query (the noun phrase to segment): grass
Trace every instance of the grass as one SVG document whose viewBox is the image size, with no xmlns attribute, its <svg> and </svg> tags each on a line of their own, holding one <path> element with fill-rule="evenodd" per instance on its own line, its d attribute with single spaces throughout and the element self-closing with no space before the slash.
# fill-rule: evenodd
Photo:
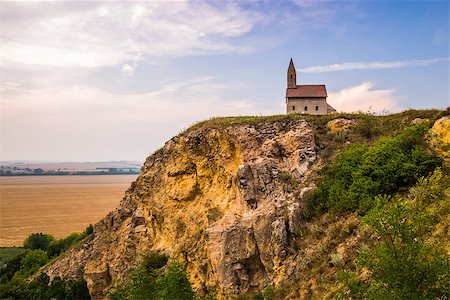
<svg viewBox="0 0 450 300">
<path fill-rule="evenodd" d="M 341 254 L 337 253 L 335 254 L 331 254 L 330 256 L 330 260 L 333 265 L 333 266 L 337 267 L 341 267 L 345 265 L 345 262 Z"/>
<path fill-rule="evenodd" d="M 303 120 L 308 121 L 314 132 L 317 146 L 324 163 L 327 163 L 333 159 L 336 153 L 345 147 L 349 143 L 354 143 L 371 144 L 381 136 L 392 136 L 397 134 L 410 124 L 415 118 L 428 119 L 432 123 L 441 117 L 450 114 L 450 107 L 445 110 L 430 109 L 428 110 L 407 110 L 399 113 L 388 115 L 377 115 L 370 113 L 338 113 L 318 116 L 298 114 L 263 116 L 215 117 L 195 124 L 180 133 L 180 135 L 196 130 L 209 129 L 223 129 L 229 127 L 246 125 L 255 127 L 258 130 L 263 128 L 269 123 L 282 122 L 287 128 L 291 122 Z M 351 128 L 343 134 L 331 134 L 327 126 L 328 122 L 337 118 L 354 119 L 358 121 L 356 125 Z"/>
<path fill-rule="evenodd" d="M 0 247 L 0 269 L 4 268 L 9 261 L 18 255 L 23 253 L 27 251 L 27 249 L 20 247 Z"/>
<path fill-rule="evenodd" d="M 287 122 L 299 120 L 305 120 L 311 123 L 317 127 L 325 129 L 327 122 L 333 119 L 339 118 L 354 119 L 360 119 L 365 116 L 370 119 L 379 120 L 377 126 L 380 126 L 380 129 L 399 129 L 402 123 L 409 122 L 416 118 L 428 118 L 432 122 L 441 116 L 449 114 L 449 110 L 443 110 L 432 109 L 428 110 L 407 110 L 403 112 L 395 114 L 378 116 L 370 113 L 338 113 L 318 116 L 310 115 L 298 114 L 263 116 L 247 116 L 225 117 L 215 117 L 195 124 L 186 130 L 192 130 L 206 126 L 210 128 L 219 128 L 236 125 L 250 125 L 259 126 L 269 122 Z"/>
</svg>

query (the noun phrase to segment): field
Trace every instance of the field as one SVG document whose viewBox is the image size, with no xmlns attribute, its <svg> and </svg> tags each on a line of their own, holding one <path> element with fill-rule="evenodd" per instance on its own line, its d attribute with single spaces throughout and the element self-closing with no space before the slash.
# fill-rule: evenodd
<svg viewBox="0 0 450 300">
<path fill-rule="evenodd" d="M 29 234 L 40 232 L 53 234 L 56 238 L 62 238 L 73 232 L 81 232 L 90 224 L 94 224 L 115 208 L 122 198 L 125 191 L 137 175 L 104 175 L 100 176 L 26 176 L 0 177 L 0 247 L 21 246 L 23 241 Z"/>
</svg>

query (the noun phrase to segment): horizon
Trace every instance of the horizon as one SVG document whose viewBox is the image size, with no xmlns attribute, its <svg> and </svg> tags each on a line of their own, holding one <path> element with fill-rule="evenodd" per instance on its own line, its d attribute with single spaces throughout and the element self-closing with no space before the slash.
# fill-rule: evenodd
<svg viewBox="0 0 450 300">
<path fill-rule="evenodd" d="M 326 84 L 329 103 L 340 112 L 355 112 L 394 113 L 409 109 L 446 109 L 450 104 L 449 70 L 450 66 L 448 1 L 322 1 L 294 0 L 280 3 L 260 2 L 231 2 L 185 1 L 169 2 L 2 2 L 0 6 L 2 51 L 0 55 L 0 161 L 77 162 L 144 161 L 146 157 L 161 147 L 172 137 L 196 122 L 219 116 L 268 115 L 283 114 L 287 67 L 292 57 L 297 71 L 297 84 Z"/>
<path fill-rule="evenodd" d="M 63 160 L 59 161 L 43 160 L 23 160 L 17 159 L 19 160 L 4 160 L 0 161 L 0 165 L 8 164 L 25 164 L 46 163 L 50 164 L 69 163 L 109 163 L 128 162 L 139 162 L 141 161 L 133 160 L 120 159 L 116 160 L 98 161 L 71 161 Z"/>
<path fill-rule="evenodd" d="M 87 161 L 79 160 L 81 161 L 69 160 L 30 160 L 24 159 L 4 160 L 0 160 L 0 165 L 28 164 L 64 164 L 71 163 L 75 164 L 104 163 L 117 163 L 121 162 L 134 163 L 139 163 L 140 165 L 144 164 L 147 157 L 153 155 L 154 151 L 142 160 L 124 159 L 101 160 L 95 161 Z M 378 116 L 382 116 L 398 114 L 412 109 L 406 109 L 401 111 L 393 113 L 389 113 L 387 114 L 384 112 L 377 113 L 373 113 L 374 115 Z M 446 108 L 423 108 L 423 110 L 442 110 L 444 111 L 450 109 L 450 106 Z M 337 116 L 345 114 L 352 114 L 365 113 L 367 112 L 355 112 L 349 113 L 341 112 L 333 113 Z M 247 116 L 235 116 L 238 117 L 253 117 L 249 115 Z M 265 117 L 260 115 L 254 117 Z M 199 122 L 208 121 L 207 119 Z M 279 116 L 286 115 L 284 114 L 280 114 Z M 183 129 L 186 130 L 190 128 L 190 127 Z M 274 116 L 273 114 L 269 116 Z"/>
</svg>

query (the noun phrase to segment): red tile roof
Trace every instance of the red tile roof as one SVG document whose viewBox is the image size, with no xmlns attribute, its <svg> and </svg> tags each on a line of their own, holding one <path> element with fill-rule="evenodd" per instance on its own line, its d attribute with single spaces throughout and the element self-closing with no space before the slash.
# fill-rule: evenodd
<svg viewBox="0 0 450 300">
<path fill-rule="evenodd" d="M 305 97 L 309 98 L 313 97 L 327 97 L 327 94 L 325 85 L 297 85 L 297 87 L 295 88 L 287 88 L 286 93 L 286 97 L 290 97 L 301 98 Z"/>
</svg>

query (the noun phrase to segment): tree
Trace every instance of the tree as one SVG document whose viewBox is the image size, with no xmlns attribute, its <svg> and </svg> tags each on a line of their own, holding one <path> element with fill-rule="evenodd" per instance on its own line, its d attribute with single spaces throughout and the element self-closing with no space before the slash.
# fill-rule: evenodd
<svg viewBox="0 0 450 300">
<path fill-rule="evenodd" d="M 34 174 L 39 175 L 43 174 L 44 172 L 44 170 L 40 168 L 35 169 L 33 170 Z"/>
<path fill-rule="evenodd" d="M 55 240 L 55 239 L 52 235 L 48 234 L 38 233 L 32 233 L 34 234 L 30 234 L 25 240 L 24 243 L 24 247 L 30 249 L 34 250 L 39 249 L 46 251 L 47 251 L 49 246 L 51 242 Z"/>
</svg>

